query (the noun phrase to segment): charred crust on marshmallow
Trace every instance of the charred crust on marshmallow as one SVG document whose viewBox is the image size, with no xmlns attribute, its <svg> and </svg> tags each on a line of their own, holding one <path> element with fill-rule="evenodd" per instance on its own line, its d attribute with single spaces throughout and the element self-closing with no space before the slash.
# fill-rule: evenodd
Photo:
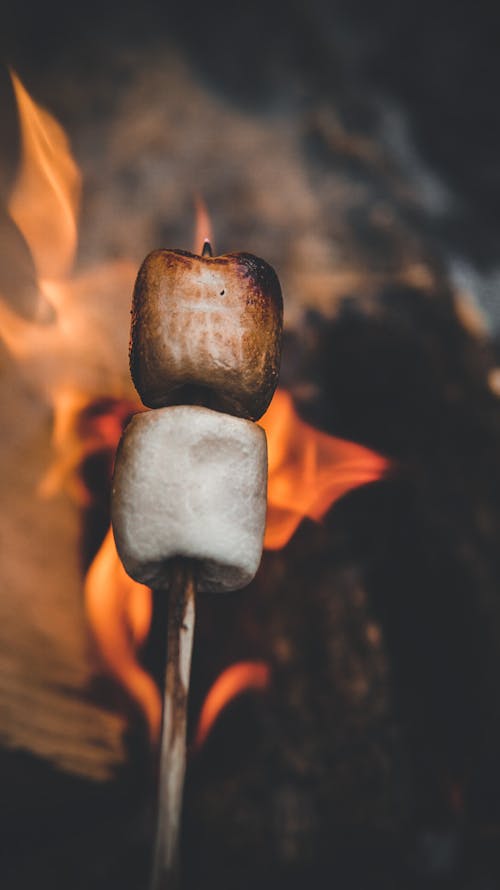
<svg viewBox="0 0 500 890">
<path fill-rule="evenodd" d="M 247 253 L 232 253 L 218 257 L 200 256 L 181 250 L 156 250 L 147 256 L 140 269 L 134 290 L 130 348 L 130 369 L 135 386 L 144 404 L 153 408 L 182 403 L 194 403 L 252 420 L 258 420 L 268 407 L 277 385 L 280 363 L 283 307 L 281 289 L 276 273 L 264 260 Z"/>
</svg>

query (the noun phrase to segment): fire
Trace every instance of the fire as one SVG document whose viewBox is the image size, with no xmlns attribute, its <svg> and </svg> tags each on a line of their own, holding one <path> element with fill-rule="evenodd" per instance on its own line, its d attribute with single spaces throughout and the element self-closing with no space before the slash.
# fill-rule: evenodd
<svg viewBox="0 0 500 890">
<path fill-rule="evenodd" d="M 59 123 L 45 110 L 36 105 L 15 73 L 10 72 L 18 106 L 22 150 L 20 171 L 9 202 L 9 213 L 29 244 L 39 279 L 55 280 L 64 278 L 71 269 L 77 242 L 77 218 L 81 188 L 81 173 L 71 154 L 67 137 Z"/>
<path fill-rule="evenodd" d="M 27 320 L 16 314 L 6 303 L 0 302 L 1 337 L 10 352 L 17 360 L 20 371 L 54 411 L 53 439 L 54 461 L 40 485 L 40 494 L 50 496 L 65 488 L 82 503 L 87 495 L 77 479 L 76 470 L 86 452 L 76 432 L 79 415 L 94 401 L 103 397 L 136 399 L 128 374 L 127 356 L 130 295 L 136 272 L 135 264 L 123 259 L 101 264 L 76 275 L 71 272 L 77 241 L 77 223 L 82 177 L 63 129 L 50 113 L 35 103 L 15 73 L 10 72 L 18 108 L 21 139 L 21 162 L 8 207 L 10 215 L 26 239 L 36 265 L 40 302 L 51 309 L 44 314 L 51 322 L 42 324 Z"/>
<path fill-rule="evenodd" d="M 229 703 L 242 694 L 251 690 L 262 691 L 269 687 L 271 676 L 269 665 L 261 661 L 244 661 L 232 665 L 226 669 L 219 675 L 206 696 L 199 718 L 193 745 L 193 750 L 199 750 L 205 742 L 220 714 Z"/>
<path fill-rule="evenodd" d="M 35 104 L 15 74 L 11 74 L 18 105 L 22 144 L 21 168 L 8 206 L 12 217 L 24 235 L 35 260 L 41 290 L 55 312 L 53 322 L 46 326 L 21 320 L 5 306 L 0 306 L 3 338 L 9 349 L 54 408 L 54 462 L 40 486 L 40 494 L 50 495 L 65 487 L 80 503 L 86 498 L 76 471 L 85 456 L 101 447 L 116 448 L 126 414 L 141 409 L 131 386 L 126 363 L 130 298 L 136 267 L 126 260 L 113 261 L 75 276 L 70 274 L 77 242 L 77 223 L 81 177 L 64 132 L 53 116 Z M 336 500 L 353 488 L 379 478 L 388 467 L 385 459 L 365 448 L 318 431 L 297 417 L 290 394 L 279 389 L 261 424 L 267 433 L 269 456 L 268 517 L 264 545 L 270 550 L 284 547 L 305 517 L 319 522 Z M 145 715 L 152 744 L 158 738 L 161 714 L 160 692 L 138 661 L 137 650 L 148 634 L 152 612 L 151 591 L 128 578 L 121 566 L 110 529 L 85 578 L 85 602 L 89 622 L 105 664 Z M 202 710 L 195 745 L 201 745 L 221 710 L 235 696 L 248 689 L 264 689 L 269 682 L 269 667 L 261 662 L 246 662 L 229 667 L 214 684 Z M 78 422 L 93 403 L 107 398 L 116 400 L 118 421 L 107 415 L 91 425 L 91 434 L 83 435 Z M 210 220 L 203 201 L 197 198 L 196 249 L 201 252 L 205 240 L 213 241 Z"/>
<path fill-rule="evenodd" d="M 304 518 L 320 521 L 335 501 L 355 487 L 377 480 L 388 468 L 388 462 L 378 454 L 355 443 L 334 437 L 315 429 L 300 419 L 295 411 L 290 393 L 278 389 L 268 410 L 260 422 L 267 434 L 269 470 L 268 493 L 268 511 L 264 545 L 268 550 L 280 549 L 286 545 Z"/>
<path fill-rule="evenodd" d="M 195 226 L 194 247 L 195 252 L 201 255 L 203 252 L 204 245 L 208 242 L 213 249 L 214 244 L 213 231 L 209 214 L 205 203 L 199 194 L 195 194 L 195 200 L 196 222 Z"/>
<path fill-rule="evenodd" d="M 300 419 L 295 411 L 290 393 L 279 389 L 261 423 L 267 433 L 269 462 L 268 513 L 264 544 L 266 549 L 280 549 L 286 545 L 304 518 L 320 521 L 335 501 L 354 487 L 379 479 L 389 465 L 383 457 L 361 446 L 318 431 Z M 137 633 L 137 609 L 143 617 L 150 614 L 150 591 L 132 581 L 124 572 L 114 546 L 114 541 L 110 530 L 88 573 L 85 586 L 85 596 L 87 612 L 104 661 L 113 674 L 124 686 L 145 715 L 152 741 L 156 740 L 161 720 L 161 704 L 157 688 L 137 662 L 134 640 L 143 640 L 143 632 Z M 233 698 L 248 689 L 263 689 L 269 684 L 269 668 L 262 663 L 245 662 L 228 669 L 218 679 L 209 693 L 201 713 L 194 746 L 199 747 L 208 735 L 220 712 Z M 117 446 L 121 427 L 114 427 Z M 148 600 L 141 607 L 141 596 Z"/>
<path fill-rule="evenodd" d="M 152 612 L 152 594 L 148 588 L 132 580 L 125 572 L 117 554 L 112 532 L 110 528 L 103 543 L 86 576 L 84 589 L 86 612 L 102 657 L 108 669 L 126 690 L 145 716 L 151 743 L 155 743 L 159 735 L 161 716 L 161 704 L 159 691 L 153 680 L 141 666 L 137 658 L 137 651 L 146 638 L 149 630 Z"/>
</svg>

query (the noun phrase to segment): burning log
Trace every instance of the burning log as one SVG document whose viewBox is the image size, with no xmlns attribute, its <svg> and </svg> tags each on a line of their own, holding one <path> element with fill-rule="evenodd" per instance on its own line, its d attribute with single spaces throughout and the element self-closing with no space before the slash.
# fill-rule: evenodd
<svg viewBox="0 0 500 890">
<path fill-rule="evenodd" d="M 241 588 L 253 580 L 260 561 L 265 527 L 267 460 L 265 432 L 244 418 L 259 418 L 272 398 L 278 377 L 282 323 L 282 294 L 274 271 L 259 259 L 243 254 L 212 258 L 210 243 L 205 244 L 200 258 L 177 251 L 159 251 L 147 257 L 139 273 L 134 295 L 131 355 L 132 376 L 143 401 L 159 409 L 135 417 L 122 438 L 114 473 L 112 517 L 117 550 L 127 571 L 136 581 L 154 587 L 160 595 L 168 592 L 168 637 L 160 763 L 158 819 L 152 882 L 153 890 L 179 885 L 179 837 L 185 766 L 187 703 L 194 626 L 196 590 L 218 592 Z M 172 401 L 189 401 L 232 412 L 236 417 L 200 406 L 172 405 Z"/>
</svg>

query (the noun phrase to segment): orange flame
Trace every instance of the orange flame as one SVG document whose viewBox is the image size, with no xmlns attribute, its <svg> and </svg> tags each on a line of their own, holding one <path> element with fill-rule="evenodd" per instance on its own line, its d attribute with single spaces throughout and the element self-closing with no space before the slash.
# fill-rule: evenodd
<svg viewBox="0 0 500 890">
<path fill-rule="evenodd" d="M 269 665 L 261 661 L 245 661 L 234 664 L 223 671 L 217 678 L 207 694 L 200 714 L 193 744 L 193 751 L 199 750 L 205 742 L 221 712 L 229 703 L 242 694 L 251 690 L 265 691 L 270 685 L 271 673 Z"/>
<path fill-rule="evenodd" d="M 204 201 L 200 195 L 196 193 L 195 198 L 195 207 L 196 217 L 194 241 L 194 252 L 200 255 L 203 253 L 204 245 L 208 242 L 213 249 L 214 245 L 213 232 L 210 216 L 208 210 Z"/>
<path fill-rule="evenodd" d="M 10 215 L 26 238 L 32 253 L 39 279 L 61 279 L 70 271 L 77 242 L 77 217 L 81 187 L 81 174 L 72 156 L 66 134 L 58 122 L 44 109 L 36 105 L 15 73 L 11 71 L 11 76 L 18 108 L 21 136 L 22 154 L 20 171 L 9 204 Z"/>
<path fill-rule="evenodd" d="M 291 397 L 285 390 L 278 390 L 268 410 L 260 422 L 267 434 L 269 470 L 268 491 L 268 511 L 264 545 L 268 549 L 281 549 L 290 540 L 303 518 L 307 517 L 319 522 L 335 501 L 354 488 L 379 479 L 388 468 L 388 462 L 380 455 L 355 443 L 334 437 L 317 430 L 300 419 L 295 411 Z"/>
<path fill-rule="evenodd" d="M 54 446 L 58 459 L 43 483 L 42 491 L 52 492 L 61 488 L 92 444 L 76 437 L 78 415 L 96 398 L 111 396 L 124 401 L 131 393 L 129 377 L 118 356 L 126 355 L 128 298 L 134 273 L 129 263 L 112 263 L 75 278 L 69 277 L 77 241 L 76 221 L 82 180 L 63 129 L 48 112 L 36 105 L 13 72 L 12 80 L 18 105 L 22 146 L 22 163 L 9 205 L 10 214 L 25 237 L 34 257 L 40 284 L 57 316 L 47 330 L 15 318 L 2 308 L 4 324 L 3 337 L 13 353 L 28 363 L 31 373 L 50 396 L 55 408 Z M 317 431 L 297 417 L 290 394 L 279 390 L 261 423 L 268 436 L 269 456 L 268 517 L 264 545 L 270 549 L 281 548 L 288 542 L 305 516 L 318 522 L 336 500 L 352 488 L 381 477 L 388 463 L 380 456 L 360 446 Z M 136 651 L 147 635 L 152 615 L 151 591 L 128 578 L 119 560 L 110 529 L 85 579 L 86 609 L 103 661 L 144 713 L 152 743 L 158 738 L 161 712 L 160 694 L 154 682 L 138 663 Z M 201 745 L 218 715 L 231 699 L 248 689 L 264 689 L 269 681 L 269 667 L 262 662 L 244 662 L 227 669 L 214 684 L 202 710 L 195 745 Z M 206 207 L 197 197 L 196 248 L 201 254 L 205 240 L 212 240 L 212 229 Z M 119 437 L 120 425 L 107 422 L 94 429 L 96 444 Z M 72 496 L 82 498 L 84 494 L 75 487 Z M 124 343 L 115 333 L 123 329 Z"/>
<path fill-rule="evenodd" d="M 77 477 L 76 468 L 84 453 L 80 439 L 75 433 L 79 413 L 102 396 L 121 398 L 133 393 L 126 362 L 130 303 L 129 298 L 136 272 L 133 264 L 121 259 L 103 263 L 76 276 L 70 274 L 77 242 L 77 218 L 81 187 L 81 174 L 72 155 L 67 135 L 52 115 L 34 102 L 15 73 L 10 72 L 18 110 L 21 139 L 21 162 L 8 207 L 11 217 L 24 235 L 34 260 L 38 277 L 41 308 L 50 307 L 50 324 L 33 323 L 15 312 L 8 303 L 0 301 L 1 337 L 12 355 L 17 358 L 20 370 L 54 408 L 53 446 L 54 460 L 38 490 L 44 496 L 52 496 L 65 487 L 80 504 L 86 502 L 86 493 Z"/>
<path fill-rule="evenodd" d="M 111 674 L 119 681 L 140 708 L 147 722 L 150 740 L 153 745 L 159 736 L 161 717 L 160 693 L 152 678 L 144 671 L 137 660 L 136 651 L 144 641 L 149 630 L 152 612 L 152 594 L 148 588 L 132 580 L 126 573 L 117 554 L 113 536 L 110 528 L 86 576 L 84 592 L 86 612 L 102 657 Z"/>
<path fill-rule="evenodd" d="M 354 487 L 379 479 L 389 464 L 381 456 L 359 445 L 322 433 L 301 420 L 296 413 L 291 396 L 285 390 L 278 390 L 268 411 L 261 422 L 267 434 L 269 457 L 268 514 L 264 545 L 268 549 L 279 549 L 288 542 L 304 517 L 319 521 L 337 499 Z M 134 640 L 143 639 L 144 625 L 140 634 L 135 631 L 138 619 L 133 610 L 142 610 L 141 615 L 150 615 L 150 591 L 130 580 L 121 566 L 110 530 L 88 574 L 85 587 L 87 612 L 103 658 L 111 671 L 141 708 L 146 718 L 152 743 L 157 739 L 161 718 L 161 705 L 158 689 L 137 662 L 134 649 Z M 209 692 L 201 713 L 194 743 L 194 749 L 201 747 L 222 710 L 235 697 L 249 689 L 263 689 L 269 684 L 269 667 L 261 662 L 243 662 L 224 671 Z M 141 606 L 141 597 L 145 597 L 147 603 Z"/>
</svg>

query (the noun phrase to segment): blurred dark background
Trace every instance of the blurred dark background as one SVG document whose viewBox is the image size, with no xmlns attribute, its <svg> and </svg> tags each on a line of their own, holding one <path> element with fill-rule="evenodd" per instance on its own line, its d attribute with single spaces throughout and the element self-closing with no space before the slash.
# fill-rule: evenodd
<svg viewBox="0 0 500 890">
<path fill-rule="evenodd" d="M 453 220 L 439 232 L 446 244 L 473 257 L 484 272 L 495 266 L 498 225 L 498 167 L 499 113 L 494 97 L 498 79 L 498 9 L 490 2 L 401 4 L 313 0 L 309 3 L 256 2 L 235 7 L 230 3 L 176 5 L 149 1 L 141 4 L 88 2 L 77 9 L 66 3 L 24 3 L 16 7 L 7 4 L 2 16 L 2 59 L 33 78 L 42 96 L 44 82 L 73 68 L 100 72 L 104 102 L 110 77 L 116 74 L 115 51 L 128 47 L 176 47 L 194 67 L 201 79 L 240 105 L 273 108 L 287 88 L 291 94 L 298 88 L 333 102 L 350 129 L 369 129 L 368 94 L 378 91 L 400 102 L 408 119 L 409 137 L 414 155 L 422 157 L 458 198 Z"/>
</svg>

